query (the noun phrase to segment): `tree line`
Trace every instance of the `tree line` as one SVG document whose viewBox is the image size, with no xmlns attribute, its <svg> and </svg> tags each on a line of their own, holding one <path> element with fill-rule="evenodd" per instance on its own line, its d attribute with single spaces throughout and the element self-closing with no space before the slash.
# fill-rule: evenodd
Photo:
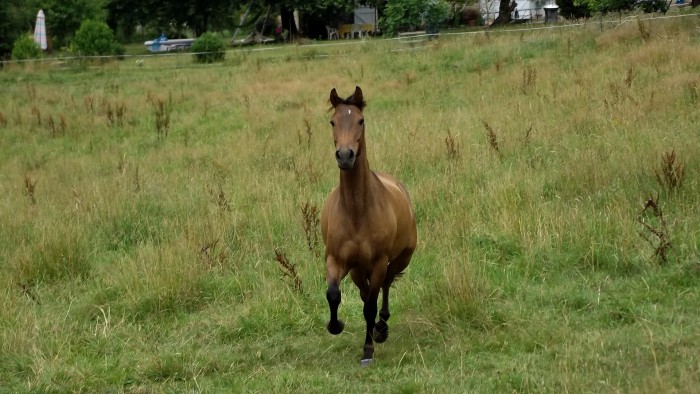
<svg viewBox="0 0 700 394">
<path fill-rule="evenodd" d="M 42 9 L 45 15 L 47 34 L 50 39 L 52 47 L 58 49 L 68 44 L 83 20 L 90 19 L 106 22 L 120 40 L 130 42 L 138 31 L 151 31 L 173 36 L 183 35 L 186 30 L 198 36 L 207 31 L 220 31 L 226 29 L 234 29 L 242 23 L 249 23 L 267 15 L 281 15 L 282 23 L 287 30 L 294 32 L 296 28 L 291 23 L 293 10 L 297 10 L 312 18 L 323 18 L 331 14 L 350 13 L 355 6 L 355 0 L 171 0 L 1 0 L 0 5 L 0 57 L 4 57 L 11 52 L 13 43 L 19 36 L 33 31 L 38 11 Z M 383 6 L 384 0 L 364 2 L 374 6 Z M 244 13 L 248 15 L 247 21 L 241 21 L 241 17 Z"/>
<path fill-rule="evenodd" d="M 59 49 L 67 46 L 84 20 L 94 20 L 106 22 L 120 41 L 127 42 L 142 38 L 139 34 L 163 34 L 172 38 L 182 37 L 186 33 L 199 37 L 203 32 L 212 31 L 235 30 L 239 28 L 260 30 L 267 27 L 269 33 L 278 27 L 276 22 L 281 19 L 281 28 L 295 37 L 298 33 L 292 12 L 297 11 L 303 16 L 302 27 L 303 34 L 314 39 L 325 36 L 325 25 L 337 25 L 341 23 L 352 23 L 352 11 L 360 3 L 377 8 L 380 19 L 380 25 L 385 31 L 394 32 L 419 28 L 417 20 L 429 25 L 458 24 L 461 12 L 468 6 L 478 9 L 478 0 L 213 0 L 0 0 L 0 59 L 8 56 L 16 39 L 33 31 L 38 10 L 42 9 L 45 13 L 47 34 L 52 48 Z M 639 7 L 646 11 L 665 11 L 672 0 L 556 0 L 562 16 L 569 18 L 587 17 L 597 12 L 603 13 L 626 10 Z M 511 14 L 515 6 L 515 0 L 498 0 L 500 13 L 495 24 L 506 24 L 511 22 Z M 691 0 L 693 6 L 700 5 L 700 0 Z"/>
</svg>

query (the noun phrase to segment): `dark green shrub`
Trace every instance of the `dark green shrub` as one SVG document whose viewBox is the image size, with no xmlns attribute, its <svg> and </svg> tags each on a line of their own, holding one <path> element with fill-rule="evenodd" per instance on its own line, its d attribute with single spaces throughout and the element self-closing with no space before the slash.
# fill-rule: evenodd
<svg viewBox="0 0 700 394">
<path fill-rule="evenodd" d="M 32 59 L 37 58 L 41 56 L 41 50 L 37 44 L 34 42 L 33 37 L 23 34 L 14 41 L 11 57 L 12 56 L 12 60 L 19 60 Z"/>
<path fill-rule="evenodd" d="M 624 12 L 633 10 L 641 0 L 573 0 L 572 5 L 578 8 L 585 6 L 588 12 L 606 14 L 614 12 Z M 568 9 L 569 7 L 565 0 L 557 0 L 557 3 L 560 7 L 560 13 L 564 16 L 571 15 L 572 11 Z"/>
<path fill-rule="evenodd" d="M 383 14 L 379 22 L 381 28 L 387 36 L 395 36 L 398 32 L 408 30 L 415 30 L 420 24 L 420 6 L 422 2 L 419 0 L 388 0 Z"/>
<path fill-rule="evenodd" d="M 658 12 L 661 13 L 666 13 L 669 8 L 669 4 L 664 0 L 643 0 L 637 2 L 638 6 L 643 12 L 648 13 Z"/>
<path fill-rule="evenodd" d="M 586 18 L 590 17 L 592 13 L 587 3 L 582 2 L 575 0 L 557 0 L 556 3 L 559 7 L 559 11 L 560 15 L 567 19 L 575 19 Z"/>
<path fill-rule="evenodd" d="M 450 15 L 450 9 L 447 3 L 441 0 L 432 0 L 425 3 L 425 7 L 421 15 L 426 29 L 427 33 L 438 33 L 440 29 L 444 26 Z"/>
<path fill-rule="evenodd" d="M 388 0 L 385 8 L 383 17 L 380 19 L 379 24 L 386 35 L 392 36 L 402 31 L 411 31 L 420 28 L 424 28 L 429 32 L 437 32 L 446 22 L 449 16 L 450 9 L 444 0 Z"/>
<path fill-rule="evenodd" d="M 86 56 L 124 55 L 124 49 L 115 39 L 112 31 L 105 22 L 90 20 L 84 20 L 71 43 L 71 47 L 74 53 Z"/>
<path fill-rule="evenodd" d="M 200 63 L 211 63 L 224 60 L 225 54 L 225 44 L 214 33 L 208 32 L 201 35 L 191 46 L 191 51 L 194 52 L 194 61 Z"/>
<path fill-rule="evenodd" d="M 599 2 L 597 11 L 599 11 L 605 14 L 613 12 L 621 12 L 633 10 L 635 6 L 635 0 L 604 0 Z"/>
</svg>

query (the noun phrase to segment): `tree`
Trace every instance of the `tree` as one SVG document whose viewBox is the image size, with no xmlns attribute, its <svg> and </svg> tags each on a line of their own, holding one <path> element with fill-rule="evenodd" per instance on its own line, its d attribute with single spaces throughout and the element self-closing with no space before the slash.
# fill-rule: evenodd
<svg viewBox="0 0 700 394">
<path fill-rule="evenodd" d="M 56 47 L 68 46 L 73 36 L 80 26 L 83 20 L 90 19 L 104 21 L 106 14 L 104 7 L 104 0 L 44 0 L 36 2 L 41 4 L 46 16 L 46 25 L 47 33 Z"/>
<path fill-rule="evenodd" d="M 574 0 L 574 5 L 582 5 L 586 6 L 592 12 L 599 12 L 605 14 L 612 12 L 617 12 L 621 11 L 630 10 L 635 7 L 636 0 Z"/>
<path fill-rule="evenodd" d="M 123 7 L 120 0 L 110 0 L 107 8 L 110 12 L 110 19 L 113 27 L 118 26 L 125 30 L 132 29 L 142 20 L 170 37 L 183 37 L 185 29 L 191 29 L 196 37 L 207 31 L 214 29 L 220 29 L 232 25 L 234 11 L 242 4 L 242 0 L 187 0 L 179 1 L 157 0 L 144 0 L 132 9 L 138 10 L 138 20 L 133 20 L 135 13 L 130 14 L 129 7 Z M 126 0 L 130 3 L 135 0 Z"/>
<path fill-rule="evenodd" d="M 493 25 L 502 25 L 509 24 L 512 20 L 512 12 L 517 8 L 517 3 L 513 0 L 500 0 L 499 7 L 499 13 L 498 17 L 494 20 Z"/>
<path fill-rule="evenodd" d="M 55 47 L 67 46 L 83 20 L 88 19 L 105 20 L 104 0 L 0 0 L 0 56 L 6 56 L 11 49 L 11 45 L 19 35 L 33 31 L 36 15 L 39 10 L 43 8 L 46 18 L 46 28 L 48 37 Z"/>
<path fill-rule="evenodd" d="M 356 4 L 355 0 L 267 0 L 265 4 L 279 9 L 283 29 L 287 30 L 293 37 L 299 33 L 294 22 L 293 12 L 297 11 L 302 15 L 309 17 L 310 19 L 319 21 L 327 17 L 331 14 L 339 14 L 349 12 L 353 10 Z M 311 25 L 307 27 L 313 28 Z M 322 25 L 321 28 L 325 29 Z"/>
<path fill-rule="evenodd" d="M 0 58 L 4 58 L 10 54 L 13 48 L 13 44 L 20 35 L 33 31 L 34 21 L 38 8 L 32 12 L 32 7 L 28 7 L 25 0 L 4 0 L 0 2 Z"/>
<path fill-rule="evenodd" d="M 231 22 L 233 8 L 239 6 L 239 1 L 233 0 L 186 0 L 188 1 L 177 2 L 177 6 L 181 9 L 186 10 L 186 16 L 183 18 L 186 25 L 191 28 L 197 37 L 215 27 L 213 22 L 220 22 L 222 19 Z M 218 23 L 216 27 L 222 26 Z"/>
<path fill-rule="evenodd" d="M 591 11 L 586 4 L 582 4 L 575 0 L 557 0 L 556 3 L 559 7 L 559 12 L 564 18 L 571 19 L 576 19 L 583 18 L 591 16 Z"/>
<path fill-rule="evenodd" d="M 136 29 L 137 26 L 145 24 L 149 17 L 148 3 L 142 0 L 110 0 L 106 5 L 107 16 L 106 21 L 112 30 L 116 33 L 117 37 L 121 37 L 126 40 L 129 40 Z"/>
</svg>

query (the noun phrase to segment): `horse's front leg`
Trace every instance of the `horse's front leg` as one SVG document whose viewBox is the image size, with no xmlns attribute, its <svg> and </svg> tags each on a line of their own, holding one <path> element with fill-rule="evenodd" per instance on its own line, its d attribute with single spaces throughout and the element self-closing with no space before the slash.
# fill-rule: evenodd
<svg viewBox="0 0 700 394">
<path fill-rule="evenodd" d="M 330 310 L 330 319 L 327 324 L 327 328 L 328 332 L 334 335 L 340 334 L 344 328 L 344 322 L 337 317 L 337 313 L 338 307 L 341 301 L 341 293 L 338 284 L 333 283 L 328 285 L 327 293 L 326 295 Z"/>
<path fill-rule="evenodd" d="M 363 313 L 366 323 L 366 335 L 363 358 L 361 360 L 361 366 L 367 366 L 373 362 L 374 345 L 373 342 L 373 334 L 375 326 L 375 321 L 377 314 L 377 302 L 380 289 L 386 274 L 387 260 L 377 262 L 374 266 L 374 270 L 371 274 L 369 281 L 369 290 L 363 308 Z"/>
<path fill-rule="evenodd" d="M 338 308 L 341 302 L 341 292 L 339 288 L 339 285 L 345 275 L 340 268 L 335 260 L 332 256 L 327 256 L 327 282 L 328 286 L 326 296 L 329 305 L 330 313 L 330 319 L 327 324 L 327 330 L 334 335 L 340 334 L 344 328 L 344 322 L 338 319 Z"/>
<path fill-rule="evenodd" d="M 390 316 L 389 305 L 389 294 L 390 284 L 385 283 L 382 288 L 382 306 L 379 315 L 380 319 L 375 323 L 373 334 L 374 341 L 378 343 L 382 343 L 386 341 L 388 337 L 388 321 Z"/>
</svg>

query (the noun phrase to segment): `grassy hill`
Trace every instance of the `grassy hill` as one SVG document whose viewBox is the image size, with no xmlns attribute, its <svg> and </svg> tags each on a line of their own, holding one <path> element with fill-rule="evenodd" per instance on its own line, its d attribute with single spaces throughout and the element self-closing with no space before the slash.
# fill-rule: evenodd
<svg viewBox="0 0 700 394">
<path fill-rule="evenodd" d="M 286 46 L 264 51 L 231 51 L 223 64 L 201 66 L 184 54 L 96 64 L 10 66 L 0 74 L 0 392 L 380 392 L 694 392 L 700 383 L 700 47 L 700 18 L 693 16 L 555 29 L 445 34 L 417 49 L 390 39 L 330 46 Z M 334 338 L 324 330 L 328 317 L 318 215 L 325 196 L 338 181 L 326 100 L 333 86 L 343 95 L 350 95 L 357 84 L 365 92 L 368 150 L 371 168 L 399 176 L 411 193 L 418 219 L 419 245 L 409 268 L 394 290 L 389 341 L 376 346 L 376 362 L 368 369 L 359 366 L 365 327 L 358 292 L 349 280 L 344 283 L 340 317 L 346 321 L 346 332 Z"/>
</svg>

